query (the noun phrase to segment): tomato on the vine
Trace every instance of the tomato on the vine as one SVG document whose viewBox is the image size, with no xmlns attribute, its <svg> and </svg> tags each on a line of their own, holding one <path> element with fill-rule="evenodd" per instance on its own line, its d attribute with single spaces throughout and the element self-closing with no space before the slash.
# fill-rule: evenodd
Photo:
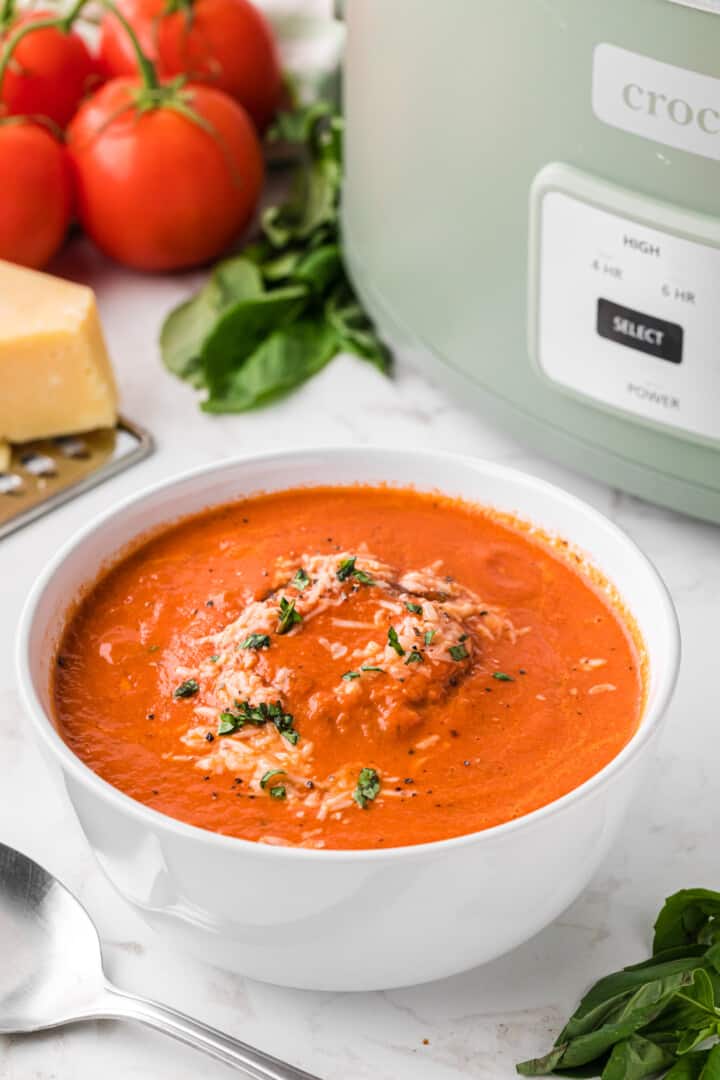
<svg viewBox="0 0 720 1080">
<path fill-rule="evenodd" d="M 0 258 L 37 269 L 45 266 L 62 244 L 70 221 L 72 206 L 72 183 L 69 165 L 64 147 L 47 129 L 37 124 L 19 120 L 8 120 L 0 125 Z"/>
<path fill-rule="evenodd" d="M 205 83 L 230 94 L 245 107 L 261 132 L 268 126 L 279 106 L 283 91 L 282 74 L 272 31 L 264 15 L 248 0 L 117 0 L 116 6 L 134 30 L 143 51 L 155 64 L 161 80 L 185 74 L 194 83 Z M 117 17 L 110 11 L 102 20 L 100 38 L 100 57 L 104 70 L 111 76 L 136 74 L 137 63 L 132 43 Z"/>
<path fill-rule="evenodd" d="M 83 98 L 100 82 L 99 66 L 82 37 L 72 29 L 66 31 L 56 26 L 47 26 L 33 31 L 20 39 L 5 72 L 0 89 L 0 100 L 6 114 L 48 118 L 61 128 L 66 126 Z M 3 46 L 20 29 L 49 20 L 58 20 L 55 12 L 39 10 L 17 17 L 7 11 L 7 4 L 0 20 Z"/>
<path fill-rule="evenodd" d="M 146 66 L 144 81 L 134 78 L 114 78 L 83 104 L 67 129 L 68 148 L 75 175 L 78 216 L 87 233 L 103 251 L 118 261 L 142 270 L 174 270 L 201 264 L 220 254 L 247 224 L 256 207 L 263 180 L 262 150 L 253 125 L 243 108 L 228 95 L 206 86 L 158 85 L 150 64 Z"/>
</svg>

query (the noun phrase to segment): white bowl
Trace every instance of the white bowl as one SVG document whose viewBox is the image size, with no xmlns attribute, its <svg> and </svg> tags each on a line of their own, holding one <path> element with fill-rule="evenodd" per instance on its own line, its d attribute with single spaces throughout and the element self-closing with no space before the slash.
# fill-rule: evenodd
<svg viewBox="0 0 720 1080">
<path fill-rule="evenodd" d="M 96 519 L 64 546 L 35 584 L 22 615 L 16 661 L 21 693 L 43 750 L 58 767 L 84 832 L 107 876 L 120 892 L 162 935 L 209 961 L 259 979 L 294 987 L 355 991 L 415 984 L 460 972 L 499 956 L 531 937 L 561 913 L 588 883 L 612 844 L 648 761 L 676 682 L 680 651 L 677 621 L 668 592 L 650 562 L 627 536 L 591 507 L 543 481 L 488 462 L 438 453 L 359 447 L 274 452 L 204 467 L 150 488 Z M 355 481 L 415 485 L 512 512 L 566 538 L 585 552 L 616 587 L 638 622 L 649 655 L 649 693 L 641 725 L 631 741 L 604 769 L 569 794 L 517 820 L 481 832 L 439 842 L 387 850 L 343 851 L 297 849 L 262 845 L 209 832 L 167 817 L 124 795 L 90 770 L 63 742 L 53 724 L 49 693 L 50 671 L 67 607 L 110 559 L 142 532 L 186 514 L 255 492 L 318 484 L 347 484 Z"/>
</svg>

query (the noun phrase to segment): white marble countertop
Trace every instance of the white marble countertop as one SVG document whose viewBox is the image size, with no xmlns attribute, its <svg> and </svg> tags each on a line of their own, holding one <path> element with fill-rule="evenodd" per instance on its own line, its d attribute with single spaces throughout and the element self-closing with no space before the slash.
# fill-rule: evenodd
<svg viewBox="0 0 720 1080">
<path fill-rule="evenodd" d="M 97 290 L 127 415 L 150 428 L 158 442 L 153 457 L 4 541 L 1 554 L 0 661 L 0 839 L 27 852 L 62 878 L 85 903 L 100 930 L 108 975 L 121 986 L 163 1000 L 329 1080 L 449 1080 L 512 1076 L 514 1061 L 544 1050 L 581 991 L 599 974 L 646 954 L 651 923 L 663 897 L 678 887 L 694 885 L 720 886 L 715 765 L 720 758 L 720 689 L 711 676 L 717 669 L 717 613 L 720 602 L 720 532 L 715 528 L 651 506 L 539 458 L 452 401 L 406 361 L 391 382 L 360 361 L 341 357 L 292 398 L 256 415 L 214 418 L 199 412 L 194 392 L 164 372 L 155 346 L 162 315 L 194 287 L 194 278 L 153 279 L 112 268 L 77 242 L 64 264 L 68 271 L 90 280 Z M 294 992 L 254 983 L 168 951 L 110 887 L 92 857 L 69 806 L 40 759 L 17 696 L 12 660 L 16 622 L 30 585 L 57 545 L 97 512 L 152 481 L 191 466 L 251 450 L 312 442 L 433 446 L 489 457 L 546 477 L 593 503 L 628 531 L 650 554 L 668 583 L 680 612 L 685 654 L 680 684 L 654 773 L 637 800 L 623 837 L 583 896 L 557 922 L 525 946 L 486 967 L 441 983 L 386 993 L 343 995 Z M 0 1078 L 12 1080 L 216 1080 L 232 1073 L 163 1037 L 124 1023 L 92 1023 L 35 1037 L 0 1039 Z M 532 903 L 532 867 L 527 867 L 528 903 Z"/>
</svg>

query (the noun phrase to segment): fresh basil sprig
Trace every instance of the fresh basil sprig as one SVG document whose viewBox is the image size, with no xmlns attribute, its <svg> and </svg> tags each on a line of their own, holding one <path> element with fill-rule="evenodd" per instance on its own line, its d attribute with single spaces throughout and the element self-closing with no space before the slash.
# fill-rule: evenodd
<svg viewBox="0 0 720 1080">
<path fill-rule="evenodd" d="M 516 1070 L 523 1076 L 564 1075 L 598 1076 L 606 1080 L 636 1080 L 663 1075 L 666 1080 L 720 1080 L 720 1043 L 706 1045 L 720 1037 L 720 893 L 694 888 L 676 893 L 667 899 L 656 921 L 652 958 L 603 978 L 587 993 L 546 1056 L 519 1064 Z"/>
<path fill-rule="evenodd" d="M 159 334 L 162 359 L 168 370 L 206 392 L 201 408 L 214 413 L 246 411 L 264 405 L 300 385 L 326 365 L 338 352 L 352 352 L 388 374 L 392 356 L 358 301 L 345 271 L 339 225 L 339 208 L 342 179 L 342 120 L 327 103 L 319 102 L 295 112 L 281 115 L 269 137 L 298 146 L 300 159 L 290 195 L 285 202 L 264 210 L 261 239 L 236 257 L 219 262 L 203 289 L 168 315 Z"/>
</svg>

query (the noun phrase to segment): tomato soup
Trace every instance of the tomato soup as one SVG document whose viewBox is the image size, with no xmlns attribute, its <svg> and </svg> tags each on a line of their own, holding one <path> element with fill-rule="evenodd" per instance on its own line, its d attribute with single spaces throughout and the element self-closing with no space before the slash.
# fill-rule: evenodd
<svg viewBox="0 0 720 1080">
<path fill-rule="evenodd" d="M 69 746 L 96 773 L 131 797 L 167 815 L 209 830 L 259 842 L 315 848 L 382 848 L 444 839 L 507 822 L 549 803 L 583 783 L 616 756 L 637 729 L 644 701 L 644 664 L 637 634 L 610 587 L 566 545 L 504 515 L 466 503 L 408 489 L 354 487 L 301 489 L 255 497 L 189 517 L 142 541 L 94 584 L 71 615 L 58 651 L 53 690 L 58 729 Z"/>
</svg>

